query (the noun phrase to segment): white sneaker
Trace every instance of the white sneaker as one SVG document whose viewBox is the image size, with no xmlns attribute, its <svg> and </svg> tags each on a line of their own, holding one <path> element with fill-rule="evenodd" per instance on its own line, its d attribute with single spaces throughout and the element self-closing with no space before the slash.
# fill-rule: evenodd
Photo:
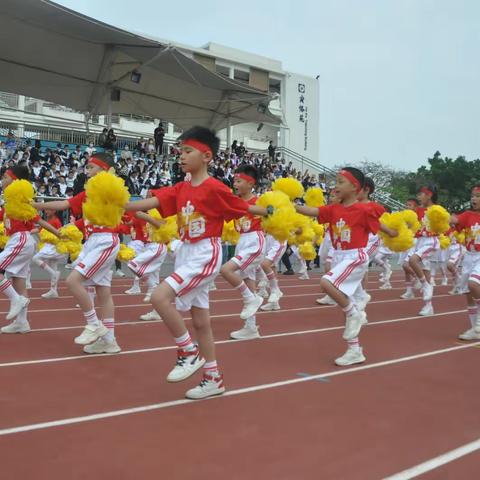
<svg viewBox="0 0 480 480">
<path fill-rule="evenodd" d="M 223 375 L 216 376 L 212 376 L 204 374 L 202 379 L 199 385 L 189 390 L 185 394 L 186 398 L 193 399 L 201 399 L 206 398 L 212 396 L 223 394 L 225 391 L 223 380 Z"/>
<path fill-rule="evenodd" d="M 240 314 L 240 319 L 245 320 L 254 315 L 263 303 L 263 298 L 257 295 L 254 295 L 254 297 L 247 300 L 244 300 L 244 305 L 242 310 Z"/>
<path fill-rule="evenodd" d="M 205 364 L 205 359 L 201 358 L 197 347 L 195 350 L 187 351 L 180 349 L 177 350 L 177 359 L 175 367 L 170 372 L 167 377 L 167 382 L 178 382 L 186 379 L 192 375 Z"/>
<path fill-rule="evenodd" d="M 87 325 L 82 333 L 77 337 L 74 340 L 75 343 L 81 345 L 86 345 L 95 342 L 99 338 L 105 335 L 109 331 L 103 324 L 97 326 L 91 325 Z"/>
<path fill-rule="evenodd" d="M 263 279 L 258 282 L 258 288 L 261 289 L 267 289 L 269 285 L 267 280 Z"/>
<path fill-rule="evenodd" d="M 430 303 L 425 305 L 424 305 L 422 309 L 420 310 L 419 315 L 424 316 L 430 316 L 434 314 L 434 310 L 432 304 Z"/>
<path fill-rule="evenodd" d="M 260 336 L 259 331 L 257 326 L 253 327 L 250 327 L 246 325 L 241 329 L 230 333 L 230 338 L 240 340 L 244 340 L 251 339 L 260 338 Z"/>
<path fill-rule="evenodd" d="M 155 311 L 157 310 L 152 310 L 152 311 L 147 313 L 140 316 L 140 320 L 147 321 L 161 320 L 161 319 L 160 315 Z"/>
<path fill-rule="evenodd" d="M 415 294 L 412 289 L 411 291 L 407 290 L 405 293 L 400 296 L 400 298 L 405 299 L 411 299 L 415 298 Z"/>
<path fill-rule="evenodd" d="M 422 282 L 421 284 L 420 280 L 416 279 L 414 284 L 413 287 L 416 290 L 422 290 Z"/>
<path fill-rule="evenodd" d="M 366 316 L 365 312 L 358 311 L 353 314 L 346 316 L 346 324 L 345 329 L 342 337 L 346 340 L 351 340 L 357 337 L 363 324 L 367 323 L 366 322 Z"/>
<path fill-rule="evenodd" d="M 257 294 L 263 298 L 267 298 L 269 295 L 268 290 L 264 287 L 263 287 L 258 290 Z"/>
<path fill-rule="evenodd" d="M 457 288 L 456 287 L 454 288 L 447 293 L 450 295 L 457 295 L 459 293 Z"/>
<path fill-rule="evenodd" d="M 280 306 L 278 302 L 267 302 L 267 303 L 261 306 L 260 309 L 260 310 L 265 311 L 269 311 L 280 310 Z"/>
<path fill-rule="evenodd" d="M 442 286 L 447 286 L 448 284 L 448 280 L 447 278 L 443 278 L 440 284 Z"/>
<path fill-rule="evenodd" d="M 61 273 L 60 271 L 56 271 L 55 274 L 55 278 L 54 283 L 55 287 L 54 290 L 57 290 L 58 283 L 61 277 Z"/>
<path fill-rule="evenodd" d="M 475 328 L 471 328 L 466 331 L 460 334 L 459 334 L 458 338 L 461 340 L 479 340 L 480 338 L 480 333 L 475 332 Z"/>
<path fill-rule="evenodd" d="M 362 299 L 361 299 L 355 302 L 358 310 L 363 311 L 364 311 L 367 305 L 370 301 L 371 299 L 371 295 L 367 293 L 366 294 Z"/>
<path fill-rule="evenodd" d="M 151 299 L 151 296 L 152 292 L 147 292 L 144 298 L 143 297 L 143 302 L 146 303 L 150 303 Z"/>
<path fill-rule="evenodd" d="M 112 342 L 107 342 L 102 338 L 98 338 L 93 344 L 85 345 L 83 349 L 85 353 L 92 354 L 115 353 L 119 353 L 121 350 L 115 338 Z"/>
<path fill-rule="evenodd" d="M 423 295 L 423 300 L 427 302 L 431 300 L 433 296 L 433 292 L 434 286 L 431 284 L 427 282 L 423 285 L 422 291 Z"/>
<path fill-rule="evenodd" d="M 212 282 L 209 286 L 209 291 L 213 291 L 217 290 L 217 288 L 214 282 Z"/>
<path fill-rule="evenodd" d="M 308 273 L 305 273 L 303 274 L 298 277 L 300 281 L 301 280 L 309 280 L 310 278 Z"/>
<path fill-rule="evenodd" d="M 123 278 L 126 276 L 124 272 L 121 270 L 115 270 L 115 273 L 114 274 L 116 277 Z"/>
<path fill-rule="evenodd" d="M 336 303 L 332 298 L 327 295 L 324 296 L 324 297 L 316 299 L 316 303 L 320 304 L 321 305 L 336 305 Z"/>
<path fill-rule="evenodd" d="M 349 347 L 342 357 L 340 357 L 335 360 L 335 364 L 339 366 L 346 366 L 354 364 L 361 363 L 365 362 L 366 358 L 363 354 L 362 348 L 358 348 Z"/>
<path fill-rule="evenodd" d="M 46 299 L 53 298 L 58 298 L 59 296 L 57 291 L 55 290 L 50 289 L 49 291 L 41 295 L 41 297 Z"/>
<path fill-rule="evenodd" d="M 7 320 L 13 320 L 20 312 L 24 307 L 28 305 L 30 301 L 27 297 L 20 295 L 18 297 L 13 300 L 11 300 L 10 307 L 9 311 L 6 317 Z"/>
<path fill-rule="evenodd" d="M 383 284 L 379 286 L 379 289 L 383 290 L 387 290 L 392 289 L 392 286 L 390 282 L 387 282 L 383 283 Z"/>
<path fill-rule="evenodd" d="M 28 322 L 29 321 L 25 322 L 19 323 L 15 321 L 10 324 L 6 326 L 1 328 L 1 332 L 7 334 L 9 334 L 22 333 L 20 334 L 29 333 L 31 330 L 30 326 Z"/>
<path fill-rule="evenodd" d="M 73 268 L 73 264 L 70 263 L 71 264 L 66 264 L 65 266 L 65 270 L 66 269 L 72 270 L 74 267 Z"/>
<path fill-rule="evenodd" d="M 277 289 L 272 289 L 268 298 L 267 302 L 270 303 L 278 303 L 279 299 L 283 297 L 283 293 L 280 289 L 276 288 Z"/>
<path fill-rule="evenodd" d="M 141 290 L 140 287 L 137 287 L 133 286 L 129 289 L 124 291 L 126 292 L 123 292 L 128 295 L 134 295 L 141 294 Z"/>
</svg>

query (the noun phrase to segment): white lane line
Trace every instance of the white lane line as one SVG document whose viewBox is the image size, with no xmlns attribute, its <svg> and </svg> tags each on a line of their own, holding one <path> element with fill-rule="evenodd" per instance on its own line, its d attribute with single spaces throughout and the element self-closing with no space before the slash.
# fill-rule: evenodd
<svg viewBox="0 0 480 480">
<path fill-rule="evenodd" d="M 438 456 L 424 462 L 401 472 L 385 478 L 384 480 L 407 480 L 415 478 L 423 474 L 438 468 L 444 465 L 480 449 L 480 438 L 474 441 Z M 472 477 L 473 479 L 474 475 L 472 472 Z"/>
<path fill-rule="evenodd" d="M 111 354 L 83 355 L 63 357 L 57 357 L 42 359 L 0 363 L 0 368 L 51 363 L 74 360 L 78 360 L 98 358 L 108 356 L 115 356 L 154 352 L 159 351 L 172 350 L 176 349 L 176 346 L 165 346 L 161 347 L 156 347 L 122 351 L 116 354 Z M 329 332 L 339 330 L 343 330 L 345 326 L 334 326 L 323 328 L 289 332 L 285 332 L 267 335 L 263 335 L 254 341 L 301 335 Z M 395 319 L 385 320 L 368 323 L 364 328 L 379 325 L 430 318 L 423 316 L 413 316 L 411 317 L 403 317 Z M 465 312 L 467 310 L 457 310 L 434 314 L 432 316 L 437 317 Z M 227 339 L 214 342 L 216 345 L 236 343 L 240 343 L 240 340 Z"/>
<path fill-rule="evenodd" d="M 80 313 L 80 309 L 73 307 L 66 308 L 50 309 L 37 309 L 28 311 L 29 314 L 35 313 L 72 311 L 73 310 Z M 408 302 L 416 300 L 421 300 L 421 297 L 417 297 L 413 299 L 406 299 L 396 298 L 378 301 L 369 302 L 368 305 L 397 302 Z M 148 307 L 152 304 L 143 303 L 138 304 L 116 305 L 114 309 L 140 307 Z M 210 301 L 216 303 L 231 302 L 237 300 L 242 300 L 238 297 L 233 298 Z M 318 308 L 324 309 L 336 306 L 323 305 L 323 306 L 311 304 L 313 306 L 301 310 L 315 309 Z M 308 296 L 319 295 L 319 293 L 310 293 L 306 294 L 287 295 L 281 298 L 287 298 L 295 296 L 301 297 L 304 296 Z M 274 312 L 257 312 L 258 314 L 275 313 L 281 313 L 289 310 L 282 309 Z M 434 295 L 433 298 L 452 297 L 452 295 L 446 294 Z M 0 314 L 5 314 L 9 311 L 0 311 Z M 239 315 L 238 313 L 233 315 Z"/>
<path fill-rule="evenodd" d="M 306 377 L 298 377 L 286 380 L 252 386 L 228 391 L 220 397 L 207 399 L 213 401 L 226 401 L 223 399 L 233 396 L 235 396 L 308 382 L 321 378 L 326 378 L 388 366 L 457 351 L 480 345 L 480 341 L 472 344 L 441 349 L 379 362 L 371 364 L 339 370 L 322 373 Z M 180 400 L 170 401 L 110 411 L 83 416 L 66 418 L 62 419 L 7 428 L 0 429 L 0 436 L 45 429 L 122 416 L 162 409 L 199 402 L 195 400 L 182 399 Z"/>
</svg>

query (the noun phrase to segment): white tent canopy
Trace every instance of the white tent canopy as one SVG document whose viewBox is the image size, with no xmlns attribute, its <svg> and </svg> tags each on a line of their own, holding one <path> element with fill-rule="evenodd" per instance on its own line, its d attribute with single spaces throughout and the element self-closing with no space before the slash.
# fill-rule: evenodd
<svg viewBox="0 0 480 480">
<path fill-rule="evenodd" d="M 2 26 L 0 33 L 0 90 L 46 100 L 84 112 L 106 114 L 116 113 L 144 115 L 168 120 L 182 128 L 196 124 L 218 129 L 235 124 L 249 122 L 280 124 L 282 120 L 268 110 L 270 94 L 212 72 L 173 47 L 113 27 L 46 0 L 2 0 Z"/>
</svg>

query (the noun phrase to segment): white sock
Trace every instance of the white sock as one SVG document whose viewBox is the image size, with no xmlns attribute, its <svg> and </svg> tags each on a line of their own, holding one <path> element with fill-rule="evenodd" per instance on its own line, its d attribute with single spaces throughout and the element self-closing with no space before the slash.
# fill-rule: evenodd
<svg viewBox="0 0 480 480">
<path fill-rule="evenodd" d="M 103 320 L 104 327 L 105 326 L 108 330 L 108 331 L 103 337 L 104 340 L 109 343 L 113 342 L 115 340 L 114 329 L 114 325 L 115 323 L 114 318 L 107 318 Z"/>
<path fill-rule="evenodd" d="M 253 329 L 257 328 L 256 327 L 256 317 L 257 316 L 253 315 L 252 316 L 246 319 L 245 324 L 248 328 Z"/>
<path fill-rule="evenodd" d="M 96 295 L 96 291 L 95 287 L 91 286 L 90 286 L 86 288 L 89 296 L 92 303 L 93 306 L 94 304 L 95 297 Z"/>
<path fill-rule="evenodd" d="M 136 276 L 134 276 L 132 288 L 135 289 L 139 289 L 140 287 L 140 278 Z"/>
<path fill-rule="evenodd" d="M 97 316 L 95 309 L 91 309 L 93 310 L 87 312 L 83 312 L 84 316 L 85 319 L 88 325 L 95 326 L 100 326 L 100 321 Z"/>
<path fill-rule="evenodd" d="M 9 279 L 4 278 L 0 283 L 0 292 L 5 294 L 10 300 L 14 300 L 18 298 L 20 296 L 19 295 L 16 291 L 12 285 L 12 284 Z"/>
<path fill-rule="evenodd" d="M 273 271 L 266 275 L 266 277 L 268 280 L 271 290 L 277 290 L 279 289 L 278 285 L 278 281 L 276 277 L 274 272 Z"/>
<path fill-rule="evenodd" d="M 16 323 L 21 325 L 24 324 L 28 323 L 27 316 L 28 310 L 28 306 L 25 306 L 19 313 L 16 318 L 15 321 Z"/>
<path fill-rule="evenodd" d="M 253 298 L 254 298 L 254 294 L 251 291 L 247 286 L 243 280 L 240 285 L 236 287 L 235 287 L 241 294 L 244 300 L 249 300 Z"/>
<path fill-rule="evenodd" d="M 342 309 L 346 316 L 350 316 L 358 313 L 358 310 L 355 304 L 351 302 L 346 306 L 348 307 L 342 308 Z"/>
<path fill-rule="evenodd" d="M 347 342 L 349 349 L 351 349 L 357 352 L 360 352 L 361 348 L 360 349 L 359 339 L 360 338 L 356 337 L 354 339 L 347 341 Z"/>
<path fill-rule="evenodd" d="M 468 306 L 467 309 L 470 322 L 472 328 L 476 326 L 475 325 L 477 320 L 478 309 L 478 306 Z"/>
<path fill-rule="evenodd" d="M 187 351 L 191 351 L 196 349 L 197 348 L 193 342 L 190 335 L 188 331 L 186 331 L 186 333 L 178 338 L 174 338 L 176 344 L 178 348 Z"/>
</svg>

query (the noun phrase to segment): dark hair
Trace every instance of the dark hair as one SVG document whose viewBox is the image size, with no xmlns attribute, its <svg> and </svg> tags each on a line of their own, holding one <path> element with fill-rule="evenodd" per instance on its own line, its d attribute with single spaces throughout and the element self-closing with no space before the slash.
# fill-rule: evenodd
<svg viewBox="0 0 480 480">
<path fill-rule="evenodd" d="M 409 198 L 405 201 L 408 202 L 413 202 L 418 206 L 419 204 L 418 200 L 416 198 L 412 197 L 410 198 Z"/>
<path fill-rule="evenodd" d="M 424 187 L 425 188 L 432 192 L 431 199 L 431 200 L 433 203 L 437 203 L 438 197 L 438 191 L 436 185 L 432 184 L 423 184 L 419 186 L 417 190 L 417 193 L 421 193 L 421 191 Z"/>
<path fill-rule="evenodd" d="M 360 188 L 364 189 L 365 185 L 365 176 L 362 171 L 354 167 L 345 167 L 341 169 L 345 171 L 346 171 L 353 175 L 353 176 L 360 184 Z"/>
<path fill-rule="evenodd" d="M 372 178 L 370 177 L 365 177 L 365 180 L 364 189 L 368 189 L 368 197 L 370 197 L 370 195 L 374 193 L 375 189 L 375 184 Z"/>
<path fill-rule="evenodd" d="M 206 145 L 211 149 L 212 153 L 212 157 L 215 157 L 218 153 L 220 142 L 214 131 L 204 127 L 199 126 L 195 126 L 184 132 L 177 140 L 178 142 L 182 142 L 186 140 L 195 140 L 200 142 Z"/>
<path fill-rule="evenodd" d="M 25 166 L 16 165 L 8 169 L 19 179 L 29 180 L 30 178 L 30 173 L 29 169 Z"/>
<path fill-rule="evenodd" d="M 258 172 L 257 170 L 254 166 L 246 164 L 248 165 L 241 165 L 236 169 L 235 173 L 243 173 L 251 177 L 255 180 L 256 184 L 258 180 Z"/>
<path fill-rule="evenodd" d="M 111 168 L 115 168 L 115 163 L 113 158 L 111 154 L 107 153 L 99 152 L 101 153 L 94 153 L 91 158 L 96 158 L 106 164 Z"/>
</svg>

